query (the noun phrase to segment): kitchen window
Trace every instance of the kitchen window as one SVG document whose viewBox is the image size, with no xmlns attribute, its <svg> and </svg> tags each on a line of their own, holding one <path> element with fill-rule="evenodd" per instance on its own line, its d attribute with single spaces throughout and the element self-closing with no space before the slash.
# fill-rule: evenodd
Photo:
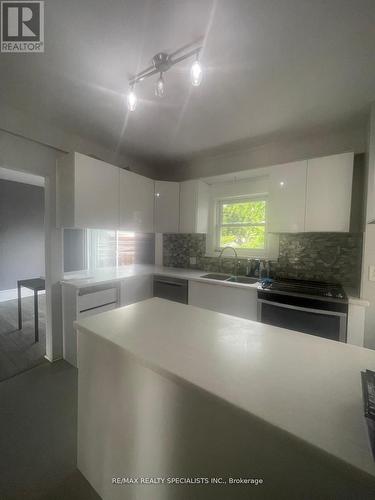
<svg viewBox="0 0 375 500">
<path fill-rule="evenodd" d="M 136 236 L 134 232 L 130 232 L 110 230 L 97 230 L 89 229 L 87 232 L 87 257 L 90 269 L 97 269 L 109 267 L 117 267 L 134 263 L 135 256 Z"/>
<path fill-rule="evenodd" d="M 219 251 L 225 246 L 229 246 L 234 248 L 243 254 L 250 253 L 263 253 L 266 248 L 266 230 L 267 208 L 267 200 L 263 197 L 236 197 L 217 200 L 216 207 L 216 250 Z"/>
</svg>

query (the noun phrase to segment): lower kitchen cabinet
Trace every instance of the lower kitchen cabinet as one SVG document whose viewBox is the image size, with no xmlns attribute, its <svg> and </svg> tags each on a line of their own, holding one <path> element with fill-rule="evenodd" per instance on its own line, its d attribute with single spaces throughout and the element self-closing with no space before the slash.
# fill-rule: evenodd
<svg viewBox="0 0 375 500">
<path fill-rule="evenodd" d="M 205 283 L 194 281 L 189 281 L 189 295 L 188 304 L 218 312 L 256 321 L 257 319 L 257 290 L 254 288 L 247 288 L 247 289 L 236 287 Z"/>
<path fill-rule="evenodd" d="M 370 304 L 366 301 L 359 301 L 363 303 L 357 303 L 349 301 L 348 315 L 347 326 L 347 343 L 353 345 L 364 347 L 365 317 L 366 309 Z"/>
<path fill-rule="evenodd" d="M 121 299 L 121 306 L 124 306 L 145 300 L 150 298 L 153 296 L 152 279 L 152 275 L 146 275 L 144 276 L 137 276 L 126 278 L 121 281 L 120 289 Z"/>
<path fill-rule="evenodd" d="M 63 358 L 73 366 L 77 366 L 77 340 L 74 322 L 81 319 L 117 308 L 119 305 L 119 287 L 117 282 L 102 285 L 98 284 L 81 288 L 77 288 L 68 284 L 62 284 L 62 291 L 63 330 Z"/>
</svg>

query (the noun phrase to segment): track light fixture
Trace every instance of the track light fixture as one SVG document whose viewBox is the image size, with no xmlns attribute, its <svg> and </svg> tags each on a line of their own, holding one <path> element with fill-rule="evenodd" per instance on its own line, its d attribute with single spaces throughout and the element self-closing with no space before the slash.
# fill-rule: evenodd
<svg viewBox="0 0 375 500">
<path fill-rule="evenodd" d="M 195 60 L 191 68 L 190 75 L 192 86 L 199 86 L 202 80 L 203 72 L 199 59 L 199 55 L 202 49 L 202 46 L 195 46 L 202 41 L 203 37 L 201 38 L 192 43 L 186 45 L 170 54 L 162 52 L 155 55 L 152 60 L 153 64 L 149 67 L 137 74 L 129 80 L 129 91 L 127 97 L 127 103 L 129 111 L 134 111 L 137 104 L 137 97 L 134 90 L 134 85 L 153 75 L 160 74 L 155 86 L 155 95 L 158 97 L 163 97 L 165 90 L 165 83 L 163 74 L 176 64 L 190 57 L 195 56 Z"/>
<path fill-rule="evenodd" d="M 134 85 L 132 85 L 129 90 L 129 92 L 127 96 L 127 102 L 128 110 L 130 111 L 134 111 L 136 107 L 137 103 L 137 97 L 134 91 Z"/>
<path fill-rule="evenodd" d="M 200 85 L 202 80 L 203 74 L 202 68 L 197 55 L 195 60 L 191 68 L 191 73 L 190 71 L 191 77 L 191 82 L 193 86 L 198 86 Z"/>
<path fill-rule="evenodd" d="M 163 97 L 164 93 L 164 84 L 163 73 L 160 73 L 159 79 L 157 81 L 155 88 L 155 95 L 158 97 Z"/>
</svg>

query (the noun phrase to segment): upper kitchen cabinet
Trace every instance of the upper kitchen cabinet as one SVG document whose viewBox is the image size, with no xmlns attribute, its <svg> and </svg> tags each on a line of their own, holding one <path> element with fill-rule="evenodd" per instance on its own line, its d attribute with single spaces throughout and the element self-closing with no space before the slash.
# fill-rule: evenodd
<svg viewBox="0 0 375 500">
<path fill-rule="evenodd" d="M 179 183 L 175 182 L 159 181 L 155 181 L 155 210 L 154 214 L 155 232 L 158 233 L 175 233 L 179 232 Z"/>
<path fill-rule="evenodd" d="M 58 159 L 57 172 L 57 205 L 58 225 L 65 227 L 112 229 L 117 229 L 119 222 L 119 169 L 102 161 L 77 153 L 70 153 Z"/>
<path fill-rule="evenodd" d="M 349 232 L 352 188 L 354 153 L 346 153 L 342 154 L 308 160 L 307 177 L 306 202 L 306 209 L 305 232 L 319 231 L 336 232 Z"/>
<path fill-rule="evenodd" d="M 180 222 L 179 229 L 180 233 L 207 233 L 208 227 L 209 199 L 209 186 L 201 180 L 188 180 L 180 183 Z"/>
<path fill-rule="evenodd" d="M 276 233 L 290 233 L 303 232 L 305 227 L 306 186 L 307 166 L 307 161 L 300 161 L 292 163 L 276 166 L 271 170 L 269 182 L 269 186 L 268 231 Z"/>
<path fill-rule="evenodd" d="M 148 178 L 126 170 L 120 169 L 120 229 L 138 232 L 154 232 L 154 181 Z"/>
</svg>

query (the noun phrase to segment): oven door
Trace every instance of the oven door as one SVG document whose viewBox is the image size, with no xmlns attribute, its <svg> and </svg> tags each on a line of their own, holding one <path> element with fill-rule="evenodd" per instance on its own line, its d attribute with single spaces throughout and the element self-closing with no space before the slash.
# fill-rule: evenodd
<svg viewBox="0 0 375 500">
<path fill-rule="evenodd" d="M 346 342 L 347 318 L 347 314 L 344 312 L 331 311 L 298 306 L 266 300 L 258 299 L 258 321 L 271 325 L 309 334 L 337 341 Z"/>
</svg>

